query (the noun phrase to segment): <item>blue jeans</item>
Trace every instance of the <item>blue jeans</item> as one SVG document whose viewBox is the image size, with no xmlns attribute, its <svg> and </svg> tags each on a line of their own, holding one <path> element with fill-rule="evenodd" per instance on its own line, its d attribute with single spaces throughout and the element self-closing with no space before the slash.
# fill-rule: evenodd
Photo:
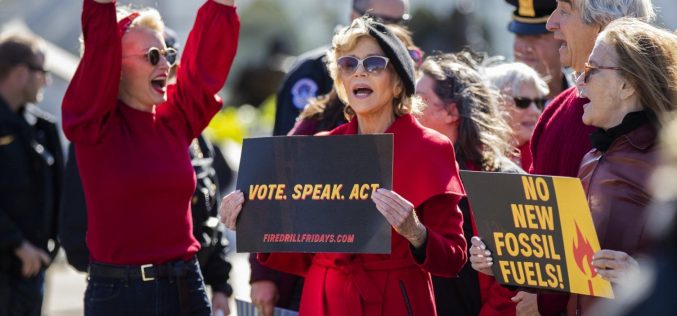
<svg viewBox="0 0 677 316">
<path fill-rule="evenodd" d="M 28 278 L 24 278 L 18 275 L 4 273 L 0 273 L 0 315 L 17 316 L 37 316 L 41 315 L 41 310 L 43 301 L 44 289 L 44 282 L 45 272 L 41 271 L 36 276 Z"/>
<path fill-rule="evenodd" d="M 166 278 L 157 278 L 151 281 L 144 281 L 140 279 L 110 278 L 99 277 L 90 275 L 84 299 L 85 315 L 97 316 L 116 315 L 128 316 L 139 315 L 181 315 L 181 284 L 185 285 L 184 292 L 184 301 L 187 305 L 182 308 L 189 310 L 190 315 L 211 315 L 211 308 L 197 260 L 193 260 L 185 266 L 185 275 L 180 279 L 172 277 Z"/>
</svg>

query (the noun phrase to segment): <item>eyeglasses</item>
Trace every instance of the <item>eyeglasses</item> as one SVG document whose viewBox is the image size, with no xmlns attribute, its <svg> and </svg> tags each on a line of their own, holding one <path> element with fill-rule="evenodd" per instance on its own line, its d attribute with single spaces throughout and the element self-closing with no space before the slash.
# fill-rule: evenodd
<svg viewBox="0 0 677 316">
<path fill-rule="evenodd" d="M 408 50 L 409 52 L 410 57 L 413 59 L 414 63 L 415 66 L 418 67 L 422 64 L 423 58 L 423 51 L 418 48 L 413 48 Z"/>
<path fill-rule="evenodd" d="M 405 13 L 400 17 L 392 17 L 374 14 L 371 10 L 365 11 L 360 9 L 356 7 L 353 7 L 353 10 L 361 16 L 365 15 L 381 23 L 386 24 L 395 24 L 404 25 L 410 19 L 410 15 Z"/>
<path fill-rule="evenodd" d="M 160 56 L 164 56 L 168 63 L 170 67 L 175 65 L 177 60 L 177 52 L 174 48 L 169 48 L 162 50 L 155 47 L 150 47 L 148 52 L 143 54 L 129 55 L 124 57 L 135 56 L 145 56 L 148 60 L 151 65 L 156 66 L 160 61 Z"/>
<path fill-rule="evenodd" d="M 585 63 L 584 68 L 583 77 L 583 81 L 584 83 L 588 83 L 588 81 L 589 77 L 593 70 L 597 69 L 610 70 L 621 70 L 623 69 L 618 67 L 602 66 L 594 66 L 588 63 Z"/>
<path fill-rule="evenodd" d="M 548 101 L 546 99 L 538 98 L 534 99 L 522 97 L 513 97 L 514 102 L 516 106 L 517 107 L 521 109 L 527 109 L 532 103 L 535 105 L 537 109 L 542 110 L 544 109 L 546 101 Z"/>
<path fill-rule="evenodd" d="M 365 71 L 372 74 L 377 74 L 384 70 L 387 67 L 389 59 L 383 56 L 370 56 L 363 59 L 359 59 L 355 57 L 349 56 L 342 56 L 337 61 L 338 67 L 341 72 L 345 74 L 354 74 L 361 65 Z"/>
</svg>

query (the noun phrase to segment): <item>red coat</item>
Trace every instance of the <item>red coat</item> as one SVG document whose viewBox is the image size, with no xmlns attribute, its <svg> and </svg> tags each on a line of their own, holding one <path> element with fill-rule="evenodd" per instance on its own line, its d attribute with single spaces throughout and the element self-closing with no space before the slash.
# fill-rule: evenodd
<svg viewBox="0 0 677 316">
<path fill-rule="evenodd" d="M 405 115 L 396 119 L 386 133 L 394 133 L 394 155 L 393 190 L 415 205 L 417 214 L 428 231 L 424 262 L 418 262 L 414 259 L 409 242 L 393 230 L 390 255 L 355 254 L 297 254 L 283 253 L 259 254 L 259 260 L 269 267 L 304 276 L 305 284 L 301 301 L 300 315 L 436 315 L 433 290 L 430 274 L 450 277 L 455 276 L 466 262 L 466 244 L 462 229 L 462 216 L 457 203 L 464 194 L 451 142 L 443 135 L 424 127 L 411 115 Z M 357 134 L 357 119 L 353 120 L 333 130 L 330 135 Z"/>
</svg>

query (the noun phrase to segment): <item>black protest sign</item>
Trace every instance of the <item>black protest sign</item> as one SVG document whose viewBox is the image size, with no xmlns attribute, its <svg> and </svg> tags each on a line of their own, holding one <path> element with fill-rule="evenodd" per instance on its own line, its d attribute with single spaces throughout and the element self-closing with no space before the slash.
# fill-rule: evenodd
<svg viewBox="0 0 677 316">
<path fill-rule="evenodd" d="M 236 187 L 245 194 L 245 202 L 237 224 L 237 252 L 330 252 L 353 253 L 390 253 L 391 228 L 371 199 L 371 193 L 378 188 L 392 189 L 393 143 L 393 134 L 324 136 L 296 136 L 253 138 L 244 140 L 239 173 Z"/>
<path fill-rule="evenodd" d="M 469 199 L 479 233 L 494 259 L 493 274 L 500 283 L 526 287 L 531 287 L 613 298 L 611 286 L 595 272 L 591 265 L 591 257 L 600 247 L 585 196 L 579 179 L 575 178 L 462 171 L 461 177 Z"/>
</svg>

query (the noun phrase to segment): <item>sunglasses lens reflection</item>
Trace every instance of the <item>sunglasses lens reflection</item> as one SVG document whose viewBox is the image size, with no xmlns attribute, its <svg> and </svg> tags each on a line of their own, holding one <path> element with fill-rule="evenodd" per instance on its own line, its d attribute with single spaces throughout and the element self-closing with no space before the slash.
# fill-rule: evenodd
<svg viewBox="0 0 677 316">
<path fill-rule="evenodd" d="M 151 65 L 155 66 L 159 63 L 160 57 L 160 51 L 156 48 L 152 48 L 147 52 L 148 60 Z"/>
<path fill-rule="evenodd" d="M 379 72 L 385 69 L 387 61 L 384 59 L 380 57 L 373 56 L 367 58 L 363 60 L 363 65 L 366 71 L 369 72 L 374 73 Z"/>
</svg>

